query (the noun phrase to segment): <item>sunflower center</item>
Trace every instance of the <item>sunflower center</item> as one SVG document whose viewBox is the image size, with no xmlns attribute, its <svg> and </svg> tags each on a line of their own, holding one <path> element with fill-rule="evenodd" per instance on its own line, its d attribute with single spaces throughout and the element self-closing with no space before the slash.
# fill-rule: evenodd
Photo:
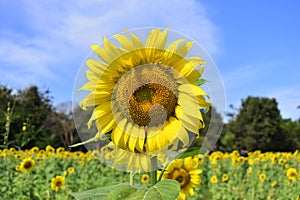
<svg viewBox="0 0 300 200">
<path fill-rule="evenodd" d="M 175 109 L 176 103 L 176 98 L 174 94 L 166 87 L 162 85 L 154 83 L 150 83 L 138 88 L 133 94 L 130 98 L 129 105 L 129 111 L 131 119 L 137 124 L 141 126 L 149 126 L 162 124 L 166 119 L 173 114 Z"/>
<path fill-rule="evenodd" d="M 26 169 L 30 169 L 32 166 L 32 162 L 28 161 L 24 163 L 24 168 Z"/>
<path fill-rule="evenodd" d="M 190 176 L 188 172 L 184 169 L 180 168 L 182 169 L 175 169 L 175 170 L 172 174 L 170 178 L 179 182 L 181 188 L 183 188 L 188 185 L 188 184 L 190 181 Z"/>
<path fill-rule="evenodd" d="M 56 185 L 57 187 L 61 187 L 62 185 L 62 181 L 58 180 L 57 179 Z"/>
<path fill-rule="evenodd" d="M 135 67 L 123 75 L 118 81 L 112 96 L 115 101 L 113 105 L 113 112 L 116 113 L 120 112 L 122 117 L 126 117 L 130 121 L 140 126 L 156 126 L 164 123 L 168 118 L 174 114 L 177 103 L 177 98 L 178 92 L 176 80 L 173 77 L 169 69 L 161 65 L 148 64 Z"/>
</svg>

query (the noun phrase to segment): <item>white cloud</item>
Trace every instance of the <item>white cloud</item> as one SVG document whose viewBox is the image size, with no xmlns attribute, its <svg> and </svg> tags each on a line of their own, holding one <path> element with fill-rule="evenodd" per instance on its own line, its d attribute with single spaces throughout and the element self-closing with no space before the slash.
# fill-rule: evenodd
<svg viewBox="0 0 300 200">
<path fill-rule="evenodd" d="M 51 82 L 60 80 L 63 84 L 72 87 L 77 69 L 90 50 L 89 45 L 96 43 L 100 43 L 104 35 L 111 36 L 116 33 L 121 32 L 124 28 L 129 29 L 144 27 L 159 27 L 164 28 L 168 26 L 193 38 L 205 47 L 210 54 L 217 53 L 219 36 L 216 26 L 207 18 L 206 11 L 202 4 L 195 0 L 175 0 L 169 1 L 149 0 L 145 1 L 133 0 L 129 1 L 125 0 L 116 1 L 102 0 L 91 0 L 83 1 L 79 0 L 69 1 L 58 1 L 60 0 L 46 1 L 25 0 L 18 5 L 25 6 L 22 8 L 27 16 L 23 18 L 27 20 L 26 24 L 31 26 L 27 29 L 31 30 L 31 34 L 22 29 L 17 32 L 9 28 L 0 31 L 1 36 L 0 43 L 1 47 L 0 54 L 0 73 L 4 75 L 4 82 L 12 87 L 23 85 L 27 85 L 28 83 L 39 84 L 50 83 L 49 86 L 55 93 L 56 88 L 52 88 Z M 11 21 L 12 27 L 15 21 Z"/>
</svg>

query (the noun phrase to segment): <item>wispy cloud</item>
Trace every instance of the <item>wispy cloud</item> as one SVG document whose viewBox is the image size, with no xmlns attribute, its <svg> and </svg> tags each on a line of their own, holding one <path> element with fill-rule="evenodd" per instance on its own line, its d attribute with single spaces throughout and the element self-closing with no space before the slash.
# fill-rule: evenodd
<svg viewBox="0 0 300 200">
<path fill-rule="evenodd" d="M 57 0 L 49 1 L 44 1 L 24 0 L 9 8 L 12 9 L 19 5 L 23 6 L 18 8 L 24 16 L 20 17 L 26 19 L 26 28 L 19 27 L 16 32 L 16 27 L 19 23 L 12 18 L 10 24 L 6 23 L 0 31 L 0 43 L 1 47 L 0 54 L 0 72 L 5 78 L 0 81 L 13 86 L 26 85 L 30 83 L 42 84 L 46 81 L 50 82 L 49 87 L 51 88 L 51 81 L 55 81 L 63 79 L 63 84 L 72 86 L 77 69 L 82 61 L 90 50 L 89 45 L 96 43 L 100 43 L 104 35 L 110 36 L 121 31 L 125 28 L 128 29 L 144 27 L 165 27 L 169 26 L 173 29 L 186 34 L 196 40 L 201 44 L 212 54 L 218 52 L 218 31 L 216 27 L 207 17 L 205 7 L 199 2 L 195 0 L 183 1 L 185 0 L 159 1 L 160 0 L 142 1 L 134 0 L 130 1 L 122 0 L 118 1 L 100 0 L 91 0 L 83 1 L 79 0 L 69 1 L 61 1 Z M 14 12 L 14 10 L 7 10 L 3 7 L 0 12 Z M 53 88 L 54 92 L 60 88 Z"/>
</svg>

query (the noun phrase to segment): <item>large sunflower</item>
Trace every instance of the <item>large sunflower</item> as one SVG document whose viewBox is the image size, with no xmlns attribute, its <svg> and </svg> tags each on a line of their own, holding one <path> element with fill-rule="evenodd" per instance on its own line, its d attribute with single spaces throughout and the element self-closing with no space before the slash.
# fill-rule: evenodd
<svg viewBox="0 0 300 200">
<path fill-rule="evenodd" d="M 104 36 L 103 46 L 94 45 L 91 47 L 101 60 L 89 59 L 85 62 L 89 68 L 85 73 L 89 81 L 82 86 L 81 90 L 91 91 L 80 103 L 82 108 L 90 107 L 94 108 L 93 113 L 88 123 L 89 128 L 94 121 L 98 130 L 94 140 L 101 139 L 107 136 L 116 147 L 128 152 L 153 155 L 153 153 L 165 149 L 171 144 L 176 147 L 186 147 L 190 142 L 190 134 L 198 134 L 198 130 L 204 127 L 202 116 L 200 109 L 206 109 L 211 105 L 206 100 L 209 96 L 198 86 L 203 82 L 200 78 L 202 74 L 204 61 L 199 57 L 193 57 L 185 58 L 193 45 L 193 41 L 186 42 L 182 39 L 175 40 L 167 45 L 167 38 L 168 30 L 153 29 L 147 37 L 145 43 L 136 35 L 131 32 L 126 32 L 112 36 L 116 40 L 110 41 Z"/>
</svg>

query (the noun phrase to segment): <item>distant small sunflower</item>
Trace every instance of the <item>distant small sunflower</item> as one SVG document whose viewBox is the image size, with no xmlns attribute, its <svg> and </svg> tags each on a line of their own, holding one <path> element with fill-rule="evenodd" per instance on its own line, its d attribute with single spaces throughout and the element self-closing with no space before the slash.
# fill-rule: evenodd
<svg viewBox="0 0 300 200">
<path fill-rule="evenodd" d="M 75 173 L 73 172 L 75 171 L 74 167 L 69 167 L 67 170 L 69 174 Z"/>
<path fill-rule="evenodd" d="M 217 176 L 213 176 L 210 178 L 210 182 L 214 184 L 218 182 L 218 180 Z"/>
<path fill-rule="evenodd" d="M 294 181 L 297 179 L 297 172 L 296 168 L 290 168 L 288 169 L 286 174 L 288 178 Z"/>
<path fill-rule="evenodd" d="M 149 181 L 149 175 L 147 174 L 143 174 L 141 178 L 141 182 L 144 183 L 148 183 Z"/>
<path fill-rule="evenodd" d="M 263 174 L 259 174 L 259 178 L 261 182 L 265 181 L 266 177 L 266 174 L 262 173 Z"/>
<path fill-rule="evenodd" d="M 222 179 L 225 183 L 229 178 L 228 174 L 224 173 L 226 174 L 223 174 Z"/>
<path fill-rule="evenodd" d="M 284 159 L 279 159 L 278 162 L 281 166 L 283 164 L 287 161 Z"/>
<path fill-rule="evenodd" d="M 85 164 L 85 162 L 84 161 L 80 161 L 79 164 L 80 166 L 84 166 Z"/>
<path fill-rule="evenodd" d="M 30 158 L 27 158 L 23 160 L 20 166 L 20 170 L 23 172 L 28 172 L 32 171 L 32 170 L 34 166 L 35 162 L 34 160 Z"/>
<path fill-rule="evenodd" d="M 51 186 L 52 190 L 57 191 L 63 187 L 65 183 L 65 178 L 62 176 L 57 176 L 53 178 L 52 178 L 51 182 Z"/>
<path fill-rule="evenodd" d="M 47 145 L 46 148 L 46 152 L 50 153 L 54 153 L 55 151 L 54 147 L 50 146 L 52 145 Z"/>
<path fill-rule="evenodd" d="M 18 165 L 14 168 L 18 171 L 22 170 L 21 169 L 21 166 L 19 165 Z"/>
<path fill-rule="evenodd" d="M 31 154 L 32 153 L 38 153 L 39 149 L 39 147 L 36 147 L 36 146 L 30 149 Z"/>
</svg>

